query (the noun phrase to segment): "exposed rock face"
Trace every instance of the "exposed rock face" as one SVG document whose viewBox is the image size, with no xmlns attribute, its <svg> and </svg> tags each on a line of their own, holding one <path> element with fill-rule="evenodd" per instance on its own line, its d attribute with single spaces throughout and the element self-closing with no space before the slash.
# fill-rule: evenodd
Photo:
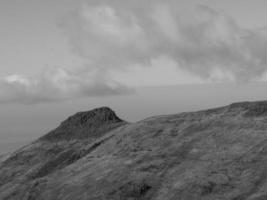
<svg viewBox="0 0 267 200">
<path fill-rule="evenodd" d="M 40 139 L 43 140 L 54 141 L 63 140 L 82 139 L 99 137 L 104 133 L 111 129 L 111 127 L 115 127 L 123 122 L 120 118 L 117 117 L 114 111 L 109 108 L 105 107 L 101 107 L 87 112 L 80 112 L 70 117 L 66 121 L 62 122 L 60 126 Z"/>
<path fill-rule="evenodd" d="M 157 116 L 132 124 L 128 124 L 116 116 L 114 112 L 107 108 L 102 108 L 87 112 L 77 114 L 64 121 L 58 128 L 36 141 L 12 154 L 0 164 L 0 199 L 11 200 L 71 200 L 75 199 L 90 200 L 199 200 L 267 200 L 267 102 L 242 102 L 219 108 L 196 112 L 165 116 Z"/>
</svg>

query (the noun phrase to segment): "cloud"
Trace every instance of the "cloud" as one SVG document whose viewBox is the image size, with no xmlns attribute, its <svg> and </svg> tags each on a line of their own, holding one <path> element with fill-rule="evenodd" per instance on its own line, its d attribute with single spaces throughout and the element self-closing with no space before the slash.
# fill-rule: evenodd
<svg viewBox="0 0 267 200">
<path fill-rule="evenodd" d="M 9 103 L 13 102 L 17 103 L 32 104 L 44 102 L 59 101 L 80 97 L 97 96 L 117 95 L 126 94 L 133 92 L 132 90 L 114 81 L 105 80 L 105 76 L 94 74 L 90 77 L 87 73 L 83 76 L 80 74 L 76 74 L 65 69 L 61 68 L 50 68 L 52 69 L 47 69 L 37 77 L 27 77 L 20 75 L 12 75 L 5 78 L 1 80 L 0 85 L 0 103 Z"/>
<path fill-rule="evenodd" d="M 205 5 L 198 5 L 190 17 L 186 17 L 179 15 L 179 2 L 171 0 L 163 1 L 159 0 L 151 1 L 128 1 L 116 0 L 112 1 L 102 0 L 98 1 L 86 1 L 82 8 L 73 13 L 69 17 L 62 26 L 69 38 L 73 51 L 93 66 L 107 72 L 114 70 L 129 70 L 136 64 L 153 67 L 151 61 L 160 57 L 165 56 L 177 62 L 177 66 L 181 67 L 185 70 L 205 80 L 224 81 L 248 81 L 260 78 L 261 74 L 266 71 L 267 61 L 264 52 L 266 52 L 266 42 L 267 36 L 264 30 L 249 30 L 241 27 L 229 16 L 222 12 L 217 11 Z"/>
<path fill-rule="evenodd" d="M 15 102 L 32 103 L 48 101 L 55 101 L 87 96 L 121 95 L 133 92 L 125 85 L 135 85 L 180 84 L 224 82 L 265 81 L 267 72 L 267 58 L 265 54 L 267 50 L 267 28 L 256 29 L 252 30 L 240 27 L 233 18 L 220 11 L 215 10 L 205 5 L 199 5 L 191 13 L 181 12 L 179 1 L 171 0 L 148 0 L 144 1 L 120 0 L 90 0 L 83 3 L 78 9 L 74 10 L 65 17 L 60 26 L 69 42 L 72 52 L 81 58 L 84 65 L 81 70 L 75 67 L 70 71 L 64 68 L 57 68 L 46 70 L 37 77 L 27 77 L 20 75 L 14 75 L 4 78 L 0 84 L 0 102 Z"/>
<path fill-rule="evenodd" d="M 152 59 L 150 65 L 152 66 L 146 66 L 138 64 L 132 67 L 126 71 L 115 71 L 110 75 L 114 80 L 118 80 L 119 82 L 126 83 L 132 87 L 153 86 L 161 86 L 176 85 L 195 84 L 199 84 L 206 83 L 200 77 L 193 75 L 187 71 L 177 65 L 175 61 L 167 57 L 161 57 L 156 59 Z"/>
</svg>

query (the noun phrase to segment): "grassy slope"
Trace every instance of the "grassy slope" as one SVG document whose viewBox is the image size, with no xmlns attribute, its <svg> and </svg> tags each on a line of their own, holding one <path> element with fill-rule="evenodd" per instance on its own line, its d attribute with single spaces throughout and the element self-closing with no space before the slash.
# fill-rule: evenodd
<svg viewBox="0 0 267 200">
<path fill-rule="evenodd" d="M 79 138 L 68 140 L 39 140 L 19 151 L 3 163 L 0 167 L 0 199 L 21 199 L 70 200 L 75 199 L 94 200 L 123 200 L 127 199 L 132 200 L 174 200 L 178 199 L 185 200 L 203 199 L 208 200 L 221 199 L 246 200 L 258 200 L 267 198 L 267 133 L 267 102 L 247 102 L 234 104 L 225 107 L 203 111 L 167 116 L 157 116 L 132 124 L 127 124 L 121 121 L 117 121 L 108 124 L 112 130 L 107 129 L 97 137 L 92 138 L 82 137 L 83 132 L 79 132 Z M 86 125 L 84 130 L 91 128 Z M 114 124 L 118 126 L 114 130 Z M 103 130 L 102 126 L 98 127 Z"/>
</svg>

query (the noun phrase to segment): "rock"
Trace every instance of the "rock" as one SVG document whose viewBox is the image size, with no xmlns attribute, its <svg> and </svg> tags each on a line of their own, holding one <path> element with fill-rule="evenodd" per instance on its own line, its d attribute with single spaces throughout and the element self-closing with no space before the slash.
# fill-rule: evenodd
<svg viewBox="0 0 267 200">
<path fill-rule="evenodd" d="M 50 141 L 61 140 L 82 139 L 90 137 L 99 137 L 103 133 L 124 123 L 126 123 L 118 117 L 113 110 L 107 107 L 102 107 L 90 111 L 84 112 L 80 112 L 68 118 L 67 120 L 63 121 L 59 127 L 42 137 L 41 140 L 48 140 Z"/>
</svg>

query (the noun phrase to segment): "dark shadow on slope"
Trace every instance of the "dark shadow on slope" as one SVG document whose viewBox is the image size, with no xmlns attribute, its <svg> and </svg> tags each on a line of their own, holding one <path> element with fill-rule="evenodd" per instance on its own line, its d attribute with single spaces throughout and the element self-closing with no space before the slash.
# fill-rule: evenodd
<svg viewBox="0 0 267 200">
<path fill-rule="evenodd" d="M 70 149 L 65 151 L 61 153 L 55 158 L 51 160 L 50 160 L 43 165 L 36 171 L 29 175 L 31 179 L 34 179 L 43 177 L 48 175 L 69 165 L 84 157 L 95 150 L 98 147 L 103 144 L 108 140 L 114 136 L 110 136 L 110 137 L 104 139 L 96 142 L 89 146 L 88 148 L 84 149 Z"/>
</svg>

